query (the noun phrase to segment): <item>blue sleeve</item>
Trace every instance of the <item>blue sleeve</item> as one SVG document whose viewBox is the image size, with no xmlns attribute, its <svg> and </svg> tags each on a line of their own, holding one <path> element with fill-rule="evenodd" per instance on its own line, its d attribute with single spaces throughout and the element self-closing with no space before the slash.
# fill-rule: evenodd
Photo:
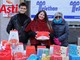
<svg viewBox="0 0 80 60">
<path fill-rule="evenodd" d="M 65 23 L 64 34 L 59 37 L 58 39 L 61 41 L 68 39 L 69 31 L 69 27 L 67 23 L 68 22 Z"/>
</svg>

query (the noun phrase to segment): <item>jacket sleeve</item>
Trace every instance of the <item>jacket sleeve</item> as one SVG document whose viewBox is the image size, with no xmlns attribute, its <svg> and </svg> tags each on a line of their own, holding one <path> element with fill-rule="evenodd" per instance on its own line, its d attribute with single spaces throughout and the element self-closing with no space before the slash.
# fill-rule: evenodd
<svg viewBox="0 0 80 60">
<path fill-rule="evenodd" d="M 25 30 L 26 28 L 31 21 L 31 19 L 29 17 L 24 24 L 23 28 L 25 32 Z"/>
<path fill-rule="evenodd" d="M 63 30 L 65 30 L 63 35 L 57 38 L 60 40 L 61 41 L 62 41 L 66 39 L 68 39 L 69 31 L 69 27 L 66 21 L 65 25 L 65 29 Z"/>
<path fill-rule="evenodd" d="M 13 20 L 13 18 L 11 18 L 8 24 L 6 29 L 7 33 L 10 33 L 10 30 L 14 29 Z"/>
<path fill-rule="evenodd" d="M 26 32 L 32 31 L 31 30 L 31 21 L 25 29 Z"/>
<path fill-rule="evenodd" d="M 35 37 L 37 33 L 32 31 L 30 31 L 28 32 L 30 37 Z"/>
</svg>

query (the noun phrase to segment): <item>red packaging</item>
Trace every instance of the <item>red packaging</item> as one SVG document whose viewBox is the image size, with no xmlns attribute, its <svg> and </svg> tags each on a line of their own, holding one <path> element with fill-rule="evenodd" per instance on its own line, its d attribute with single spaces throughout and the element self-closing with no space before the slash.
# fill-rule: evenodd
<svg viewBox="0 0 80 60">
<path fill-rule="evenodd" d="M 60 55 L 51 55 L 51 58 L 49 59 L 54 60 L 62 60 L 62 56 Z"/>
<path fill-rule="evenodd" d="M 8 41 L 6 40 L 2 40 L 1 43 L 3 47 Z"/>
<path fill-rule="evenodd" d="M 26 60 L 26 55 L 21 52 L 16 52 L 14 55 L 14 60 Z"/>
<path fill-rule="evenodd" d="M 50 38 L 49 33 L 50 32 L 43 31 L 38 31 L 36 37 L 37 40 L 49 40 L 49 36 Z"/>
<path fill-rule="evenodd" d="M 0 60 L 11 60 L 12 59 L 11 52 L 12 51 L 6 50 L 2 50 L 4 51 L 0 51 Z"/>
<path fill-rule="evenodd" d="M 27 46 L 26 49 L 26 56 L 28 57 L 32 54 L 36 54 L 36 51 L 35 46 Z"/>
<path fill-rule="evenodd" d="M 54 45 L 53 48 L 53 54 L 60 55 L 61 55 L 61 50 L 60 46 L 56 45 Z"/>
<path fill-rule="evenodd" d="M 46 48 L 46 46 L 37 46 L 37 48 Z"/>
</svg>

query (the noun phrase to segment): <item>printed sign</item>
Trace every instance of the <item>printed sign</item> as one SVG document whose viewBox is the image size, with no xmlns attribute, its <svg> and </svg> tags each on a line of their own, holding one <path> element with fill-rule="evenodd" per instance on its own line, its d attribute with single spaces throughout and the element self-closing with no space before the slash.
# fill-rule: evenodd
<svg viewBox="0 0 80 60">
<path fill-rule="evenodd" d="M 10 17 L 14 15 L 18 12 L 18 4 L 14 4 L 14 0 L 3 0 L 3 3 L 0 7 L 0 13 L 4 14 L 3 15 L 3 17 Z"/>
<path fill-rule="evenodd" d="M 31 1 L 31 11 L 30 12 L 32 20 L 33 19 L 37 12 L 41 10 L 45 10 L 47 12 L 49 19 L 49 20 L 53 20 L 54 16 L 55 13 L 58 12 L 62 12 L 66 21 L 80 21 L 80 0 L 63 0 L 65 1 L 61 0 L 34 0 L 36 1 L 32 0 Z"/>
</svg>

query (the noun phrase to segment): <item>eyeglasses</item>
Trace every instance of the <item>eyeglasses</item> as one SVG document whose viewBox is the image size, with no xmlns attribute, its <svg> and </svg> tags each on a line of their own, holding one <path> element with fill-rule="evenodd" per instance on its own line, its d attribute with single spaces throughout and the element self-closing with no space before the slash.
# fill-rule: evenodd
<svg viewBox="0 0 80 60">
<path fill-rule="evenodd" d="M 26 8 L 19 8 L 22 9 L 26 10 Z"/>
<path fill-rule="evenodd" d="M 54 18 L 61 18 L 61 16 L 57 16 Z"/>
</svg>

